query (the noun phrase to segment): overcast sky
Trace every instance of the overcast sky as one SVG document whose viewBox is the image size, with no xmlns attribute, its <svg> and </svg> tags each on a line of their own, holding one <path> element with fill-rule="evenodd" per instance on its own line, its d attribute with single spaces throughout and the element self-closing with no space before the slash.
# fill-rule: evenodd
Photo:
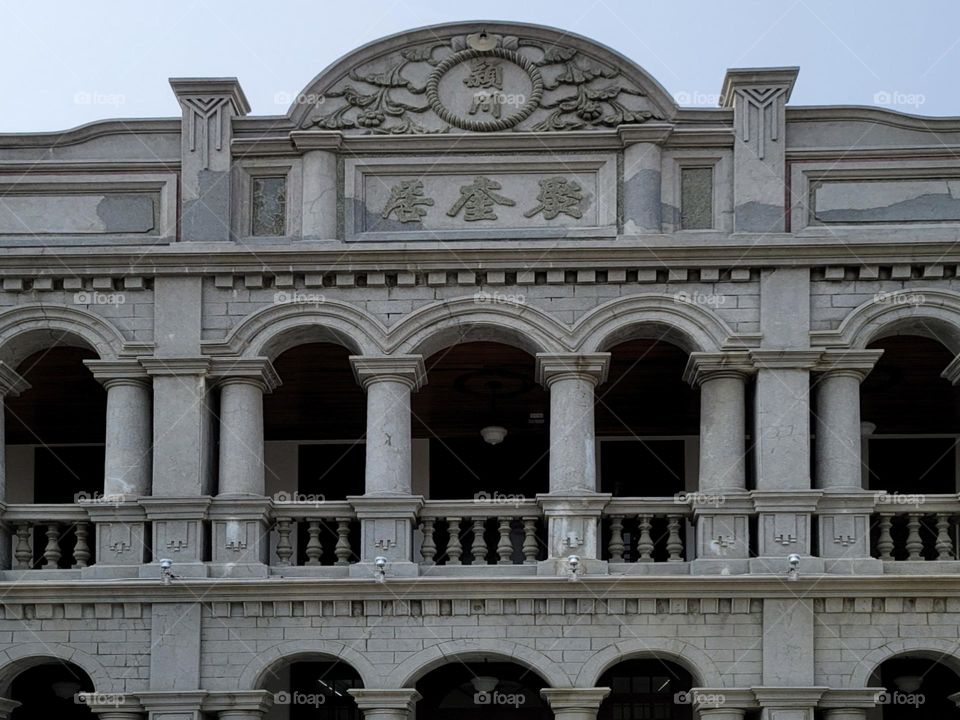
<svg viewBox="0 0 960 720">
<path fill-rule="evenodd" d="M 354 48 L 383 36 L 429 24 L 476 19 L 521 21 L 550 25 L 584 35 L 625 54 L 652 73 L 681 104 L 714 106 L 726 67 L 799 65 L 802 69 L 790 104 L 840 104 L 883 105 L 908 113 L 960 116 L 960 3 L 956 0 L 595 0 L 395 0 L 230 2 L 195 1 L 0 0 L 0 132 L 59 130 L 108 117 L 170 117 L 180 113 L 166 79 L 178 76 L 238 76 L 255 114 L 285 113 L 291 99 L 323 68 Z"/>
</svg>

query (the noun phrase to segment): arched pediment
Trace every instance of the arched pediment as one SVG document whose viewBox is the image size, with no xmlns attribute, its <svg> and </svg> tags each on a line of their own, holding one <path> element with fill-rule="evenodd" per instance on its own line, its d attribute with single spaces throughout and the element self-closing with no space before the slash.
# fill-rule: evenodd
<svg viewBox="0 0 960 720">
<path fill-rule="evenodd" d="M 581 36 L 549 27 L 500 22 L 470 22 L 421 28 L 374 41 L 341 58 L 315 78 L 298 97 L 288 113 L 300 129 L 336 130 L 364 134 L 404 134 L 460 132 L 596 130 L 671 118 L 677 107 L 665 89 L 640 67 L 618 53 Z"/>
</svg>

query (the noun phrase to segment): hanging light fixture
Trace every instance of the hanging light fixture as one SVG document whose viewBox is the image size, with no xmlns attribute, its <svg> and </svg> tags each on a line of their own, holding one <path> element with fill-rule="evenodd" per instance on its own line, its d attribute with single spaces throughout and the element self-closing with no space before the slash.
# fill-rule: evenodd
<svg viewBox="0 0 960 720">
<path fill-rule="evenodd" d="M 479 431 L 484 441 L 490 445 L 495 446 L 503 442 L 508 433 L 507 429 L 501 425 L 491 424 L 484 427 Z M 496 418 L 496 396 L 501 387 L 501 383 L 495 380 L 491 380 L 486 384 L 490 397 L 490 406 L 489 417 L 492 419 Z"/>
</svg>

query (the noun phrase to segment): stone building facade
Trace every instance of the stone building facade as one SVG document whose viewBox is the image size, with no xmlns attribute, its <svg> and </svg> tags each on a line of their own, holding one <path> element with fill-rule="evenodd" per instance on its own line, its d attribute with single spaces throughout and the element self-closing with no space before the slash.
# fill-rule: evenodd
<svg viewBox="0 0 960 720">
<path fill-rule="evenodd" d="M 253 116 L 237 79 L 171 79 L 182 118 L 102 121 L 64 132 L 0 136 L 0 383 L 6 408 L 0 638 L 0 717 L 42 717 L 56 699 L 107 720 L 514 717 L 847 720 L 950 717 L 960 682 L 956 454 L 960 332 L 960 119 L 918 117 L 875 108 L 791 106 L 797 67 L 728 70 L 716 109 L 684 108 L 632 60 L 582 37 L 541 26 L 451 24 L 408 32 L 364 46 L 324 70 L 281 116 Z"/>
</svg>

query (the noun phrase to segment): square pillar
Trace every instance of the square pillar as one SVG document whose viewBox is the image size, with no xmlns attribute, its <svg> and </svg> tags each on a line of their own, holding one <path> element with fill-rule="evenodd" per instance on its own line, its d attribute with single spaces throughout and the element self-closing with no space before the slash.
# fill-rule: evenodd
<svg viewBox="0 0 960 720">
<path fill-rule="evenodd" d="M 754 710 L 758 707 L 753 693 L 750 689 L 694 687 L 688 693 L 682 693 L 682 700 L 691 704 L 700 720 L 742 720 L 747 712 Z"/>
<path fill-rule="evenodd" d="M 232 118 L 245 116 L 251 108 L 236 78 L 171 78 L 170 83 L 182 110 L 180 183 L 181 195 L 181 241 L 230 241 L 231 160 Z"/>
<path fill-rule="evenodd" d="M 877 707 L 889 692 L 884 688 L 856 688 L 854 689 L 837 689 L 827 690 L 820 699 L 819 705 L 825 720 L 866 720 L 868 710 Z"/>
<path fill-rule="evenodd" d="M 30 384 L 5 363 L 0 362 L 0 515 L 6 508 L 6 470 L 5 463 L 6 455 L 4 399 L 8 396 L 16 396 L 30 388 Z M 0 570 L 9 570 L 12 558 L 11 551 L 12 551 L 9 527 L 4 523 L 0 523 Z"/>
<path fill-rule="evenodd" d="M 761 709 L 760 720 L 814 720 L 814 714 L 821 696 L 827 691 L 827 687 L 756 687 L 752 690 Z"/>
<path fill-rule="evenodd" d="M 147 544 L 145 535 L 146 512 L 136 499 L 112 504 L 99 502 L 85 504 L 85 508 L 96 529 L 96 564 L 82 569 L 81 578 L 88 579 L 134 578 L 139 576 L 141 566 L 147 561 L 146 552 Z"/>
<path fill-rule="evenodd" d="M 377 557 L 384 557 L 387 562 L 384 572 L 384 578 L 417 576 L 420 568 L 413 556 L 413 531 L 417 517 L 424 504 L 423 496 L 347 496 L 361 524 L 360 561 L 349 566 L 349 576 L 361 578 L 375 578 L 377 571 L 374 562 Z"/>
<path fill-rule="evenodd" d="M 662 144 L 674 129 L 672 125 L 646 123 L 642 125 L 621 125 L 616 129 L 623 145 L 623 233 L 628 234 L 657 234 L 662 232 L 662 206 L 661 199 L 662 177 Z"/>
<path fill-rule="evenodd" d="M 210 497 L 175 498 L 157 497 L 140 498 L 139 504 L 144 508 L 147 520 L 152 523 L 152 539 L 153 557 L 150 564 L 141 566 L 140 577 L 148 579 L 160 578 L 159 560 L 169 559 L 174 562 L 173 574 L 184 577 L 207 577 L 209 568 L 205 563 L 207 552 L 204 529 L 211 501 Z"/>
<path fill-rule="evenodd" d="M 220 720 L 261 720 L 273 705 L 273 693 L 265 690 L 255 690 L 251 691 L 210 691 L 203 702 L 203 711 L 212 717 L 216 717 Z"/>
<path fill-rule="evenodd" d="M 269 529 L 271 502 L 268 497 L 254 497 L 219 496 L 212 499 L 207 515 L 212 529 L 212 541 L 210 574 L 215 577 L 267 577 L 269 573 Z"/>
<path fill-rule="evenodd" d="M 137 698 L 148 714 L 148 720 L 202 720 L 201 709 L 208 692 L 201 690 L 194 691 L 148 691 L 136 693 Z"/>
<path fill-rule="evenodd" d="M 413 715 L 413 711 L 416 704 L 421 698 L 420 694 L 414 689 L 365 689 L 348 689 L 347 692 L 353 697 L 365 720 L 409 720 Z"/>
<path fill-rule="evenodd" d="M 611 692 L 611 687 L 597 687 L 595 688 L 545 688 L 540 691 L 541 696 L 548 704 L 557 720 L 596 720 L 599 709 L 603 701 Z"/>
</svg>

